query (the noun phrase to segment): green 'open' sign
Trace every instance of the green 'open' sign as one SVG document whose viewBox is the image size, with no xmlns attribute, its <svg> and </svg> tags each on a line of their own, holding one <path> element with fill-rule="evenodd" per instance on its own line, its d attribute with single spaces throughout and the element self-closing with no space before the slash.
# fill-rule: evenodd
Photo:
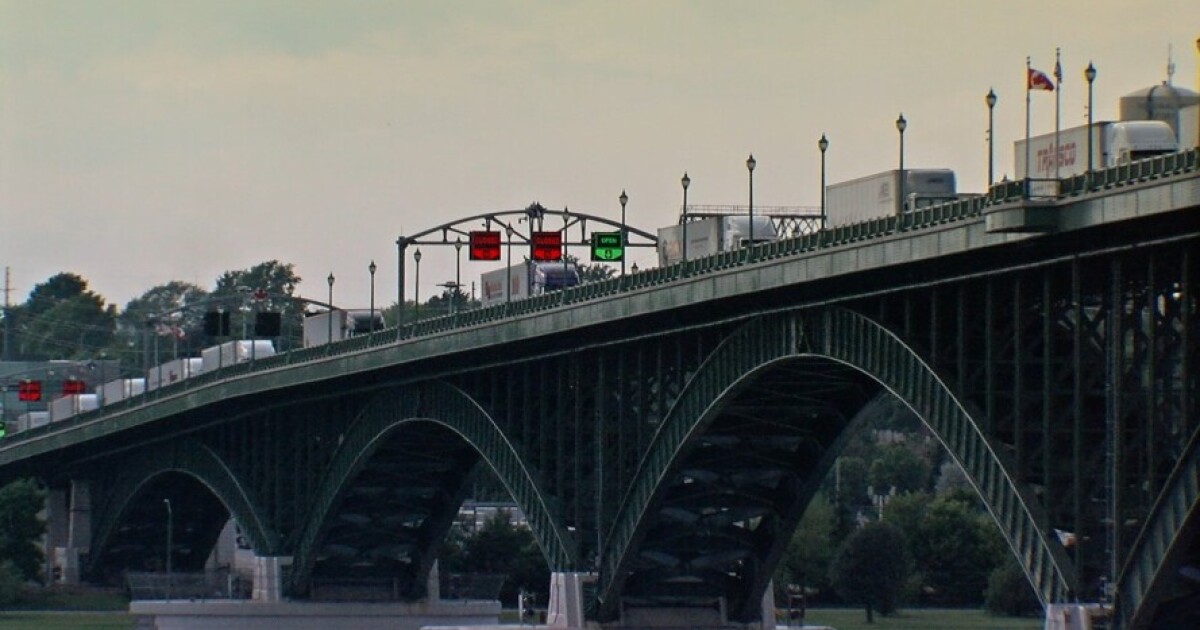
<svg viewBox="0 0 1200 630">
<path fill-rule="evenodd" d="M 595 261 L 612 262 L 619 262 L 623 260 L 624 254 L 624 249 L 620 232 L 594 232 L 591 236 L 591 260 Z"/>
</svg>

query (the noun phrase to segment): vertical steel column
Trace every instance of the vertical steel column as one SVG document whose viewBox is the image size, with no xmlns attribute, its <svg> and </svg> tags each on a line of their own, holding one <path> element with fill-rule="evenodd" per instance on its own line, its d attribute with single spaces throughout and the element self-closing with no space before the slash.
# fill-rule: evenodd
<svg viewBox="0 0 1200 630">
<path fill-rule="evenodd" d="M 1077 568 L 1085 566 L 1084 554 L 1090 552 L 1090 542 L 1082 534 L 1085 523 L 1084 511 L 1087 501 L 1082 463 L 1083 453 L 1083 365 L 1082 350 L 1084 341 L 1083 330 L 1085 314 L 1083 309 L 1082 292 L 1081 264 L 1079 258 L 1072 258 L 1071 263 L 1071 303 L 1074 310 L 1074 324 L 1072 344 L 1072 385 L 1073 389 L 1072 408 L 1072 473 L 1074 485 L 1073 502 L 1074 530 L 1077 534 L 1075 559 Z M 1080 593 L 1080 571 L 1076 571 L 1072 588 L 1076 594 L 1085 597 L 1091 594 Z"/>
<path fill-rule="evenodd" d="M 1149 251 L 1148 256 L 1144 297 L 1146 304 L 1143 325 L 1147 326 L 1146 334 L 1145 381 L 1141 387 L 1146 397 L 1144 408 L 1146 416 L 1143 428 L 1144 434 L 1145 461 L 1142 476 L 1152 485 L 1141 495 L 1144 513 L 1148 513 L 1160 488 L 1155 474 L 1156 464 L 1154 437 L 1156 424 L 1165 419 L 1159 411 L 1157 373 L 1156 367 L 1159 361 L 1157 338 L 1156 333 L 1160 320 L 1158 293 L 1156 281 L 1156 257 L 1154 251 Z"/>
<path fill-rule="evenodd" d="M 610 389 L 604 358 L 605 350 L 598 350 L 595 354 L 597 360 L 595 388 L 595 417 L 594 473 L 595 495 L 596 560 L 598 569 L 603 548 L 604 528 L 604 492 L 605 478 L 604 471 L 606 419 L 607 413 L 607 393 Z"/>
<path fill-rule="evenodd" d="M 1041 439 L 1042 458 L 1041 465 L 1046 498 L 1057 496 L 1056 480 L 1052 470 L 1052 454 L 1057 443 L 1055 427 L 1053 421 L 1053 404 L 1056 392 L 1053 383 L 1053 363 L 1054 357 L 1052 332 L 1053 278 L 1054 268 L 1047 268 L 1042 271 L 1042 339 L 1042 414 Z"/>
<path fill-rule="evenodd" d="M 956 356 L 958 388 L 962 394 L 966 394 L 966 377 L 967 373 L 966 360 L 966 326 L 968 321 L 966 293 L 967 287 L 967 282 L 959 282 L 957 289 L 957 303 L 955 311 L 957 316 L 956 329 Z"/>
<path fill-rule="evenodd" d="M 618 398 L 617 403 L 618 407 L 617 430 L 615 449 L 615 470 L 611 472 L 615 482 L 614 488 L 619 498 L 622 489 L 626 487 L 625 466 L 627 441 L 625 432 L 627 419 L 628 377 L 625 362 L 625 352 L 618 352 L 615 358 L 617 365 L 616 390 Z"/>
<path fill-rule="evenodd" d="M 1182 331 L 1181 336 L 1182 353 L 1180 370 L 1181 384 L 1180 400 L 1184 423 L 1185 435 L 1190 435 L 1196 423 L 1200 423 L 1200 414 L 1192 413 L 1193 380 L 1192 373 L 1196 352 L 1195 326 L 1200 322 L 1195 322 L 1195 314 L 1192 301 L 1196 299 L 1194 281 L 1195 281 L 1193 265 L 1197 259 L 1186 246 L 1182 251 L 1181 262 L 1180 301 L 1181 305 L 1180 314 Z"/>
<path fill-rule="evenodd" d="M 1109 581 L 1110 589 L 1114 585 L 1121 565 L 1121 530 L 1123 526 L 1122 493 L 1123 476 L 1120 471 L 1123 447 L 1121 419 L 1121 398 L 1123 362 L 1123 297 L 1121 260 L 1114 257 L 1110 265 L 1107 344 L 1106 408 L 1107 412 L 1106 432 L 1108 439 L 1106 458 L 1107 475 L 1109 475 L 1109 515 L 1110 523 L 1109 542 Z"/>
<path fill-rule="evenodd" d="M 1013 278 L 1012 310 L 1013 378 L 1012 388 L 1011 417 L 1015 462 L 1015 477 L 1019 482 L 1027 479 L 1024 442 L 1024 420 L 1021 407 L 1023 398 L 1024 356 L 1022 297 L 1022 280 L 1019 274 Z"/>
<path fill-rule="evenodd" d="M 984 344 L 985 416 L 983 423 L 985 432 L 991 434 L 993 430 L 996 409 L 995 390 L 995 369 L 994 329 L 995 325 L 994 304 L 994 278 L 990 276 L 985 280 L 984 313 Z"/>
</svg>

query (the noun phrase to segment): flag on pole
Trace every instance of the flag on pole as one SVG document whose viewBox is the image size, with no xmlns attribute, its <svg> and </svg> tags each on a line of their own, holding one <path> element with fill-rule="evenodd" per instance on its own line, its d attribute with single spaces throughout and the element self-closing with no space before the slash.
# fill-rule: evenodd
<svg viewBox="0 0 1200 630">
<path fill-rule="evenodd" d="M 1055 87 L 1054 82 L 1043 72 L 1028 67 L 1027 72 L 1027 90 L 1037 90 L 1054 91 Z"/>
</svg>

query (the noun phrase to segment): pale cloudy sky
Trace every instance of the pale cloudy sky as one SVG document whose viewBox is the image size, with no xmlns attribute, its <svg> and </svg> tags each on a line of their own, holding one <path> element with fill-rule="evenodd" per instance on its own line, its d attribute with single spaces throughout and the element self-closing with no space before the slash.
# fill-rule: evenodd
<svg viewBox="0 0 1200 630">
<path fill-rule="evenodd" d="M 368 261 L 377 261 L 377 302 L 395 301 L 395 237 L 468 216 L 532 203 L 618 218 L 620 190 L 629 191 L 629 222 L 648 231 L 675 221 L 681 201 L 680 176 L 690 172 L 692 204 L 746 204 L 746 155 L 756 155 L 755 205 L 818 205 L 820 170 L 816 139 L 828 134 L 827 175 L 831 183 L 895 167 L 898 150 L 894 120 L 904 112 L 906 167 L 954 167 L 963 191 L 983 191 L 986 177 L 986 92 L 996 89 L 996 176 L 1012 172 L 1012 141 L 1024 135 L 1024 58 L 1049 74 L 1060 45 L 1065 79 L 1061 108 L 1063 128 L 1085 121 L 1086 87 L 1081 74 L 1090 59 L 1097 66 L 1096 119 L 1116 118 L 1118 97 L 1165 80 L 1169 45 L 1174 45 L 1175 83 L 1196 90 L 1200 7 L 1195 0 L 806 0 L 472 1 L 164 0 L 0 0 L 0 265 L 11 267 L 14 302 L 23 302 L 33 285 L 60 271 L 76 272 L 118 306 L 155 285 L 179 278 L 210 289 L 219 273 L 273 259 L 296 264 L 303 296 L 324 299 L 328 272 L 336 274 L 335 302 L 352 307 L 368 304 Z M 426 247 L 422 264 L 423 294 L 454 277 L 454 249 Z M 1054 129 L 1053 96 L 1035 93 L 1033 134 Z M 463 262 L 464 283 L 491 267 Z"/>
</svg>

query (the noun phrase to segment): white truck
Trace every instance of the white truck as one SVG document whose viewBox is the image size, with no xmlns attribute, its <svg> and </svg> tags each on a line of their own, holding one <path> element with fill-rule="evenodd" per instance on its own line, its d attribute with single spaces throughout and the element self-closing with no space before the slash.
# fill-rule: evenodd
<svg viewBox="0 0 1200 630">
<path fill-rule="evenodd" d="M 58 422 L 87 411 L 95 410 L 100 406 L 97 394 L 69 394 L 53 400 L 50 404 L 49 415 L 50 422 Z"/>
<path fill-rule="evenodd" d="M 578 285 L 581 280 L 575 264 L 558 262 L 539 262 L 526 260 L 521 263 L 484 273 L 481 277 L 481 305 L 485 307 L 511 300 L 517 300 L 544 294 L 548 292 Z"/>
<path fill-rule="evenodd" d="M 1167 123 L 1159 121 L 1121 121 L 1117 122 L 1095 122 L 1092 126 L 1092 168 L 1101 169 L 1154 156 L 1179 151 L 1178 142 L 1174 133 Z M 1028 143 L 1023 139 L 1014 142 L 1015 179 L 1052 179 L 1065 178 L 1085 173 L 1089 165 L 1088 154 L 1088 125 L 1059 130 L 1056 152 L 1054 132 L 1029 138 Z M 1032 168 L 1027 168 L 1026 161 L 1027 147 Z"/>
<path fill-rule="evenodd" d="M 146 373 L 145 386 L 145 391 L 152 391 L 156 389 L 199 374 L 203 371 L 202 358 L 196 357 L 176 359 L 148 369 Z"/>
<path fill-rule="evenodd" d="M 826 191 L 826 203 L 827 225 L 833 227 L 889 216 L 894 216 L 920 208 L 957 199 L 955 173 L 950 169 L 905 169 L 904 201 L 900 200 L 900 170 L 893 170 L 830 185 Z"/>
<path fill-rule="evenodd" d="M 683 239 L 687 239 L 687 259 L 691 260 L 744 247 L 749 244 L 751 235 L 749 215 L 730 215 L 726 216 L 713 216 L 689 221 L 685 224 L 673 225 L 657 229 L 659 266 L 671 265 L 683 260 Z M 753 239 L 755 244 L 778 241 L 778 234 L 774 223 L 769 216 L 753 216 Z"/>
<path fill-rule="evenodd" d="M 209 372 L 224 367 L 254 359 L 263 359 L 274 355 L 274 349 L 273 342 L 269 340 L 236 340 L 223 343 L 219 345 L 203 349 L 201 353 L 203 372 Z"/>
<path fill-rule="evenodd" d="M 142 394 L 146 389 L 146 379 L 142 378 L 122 378 L 104 384 L 96 388 L 96 392 L 100 395 L 101 404 L 105 405 L 109 405 L 134 396 Z"/>
</svg>

